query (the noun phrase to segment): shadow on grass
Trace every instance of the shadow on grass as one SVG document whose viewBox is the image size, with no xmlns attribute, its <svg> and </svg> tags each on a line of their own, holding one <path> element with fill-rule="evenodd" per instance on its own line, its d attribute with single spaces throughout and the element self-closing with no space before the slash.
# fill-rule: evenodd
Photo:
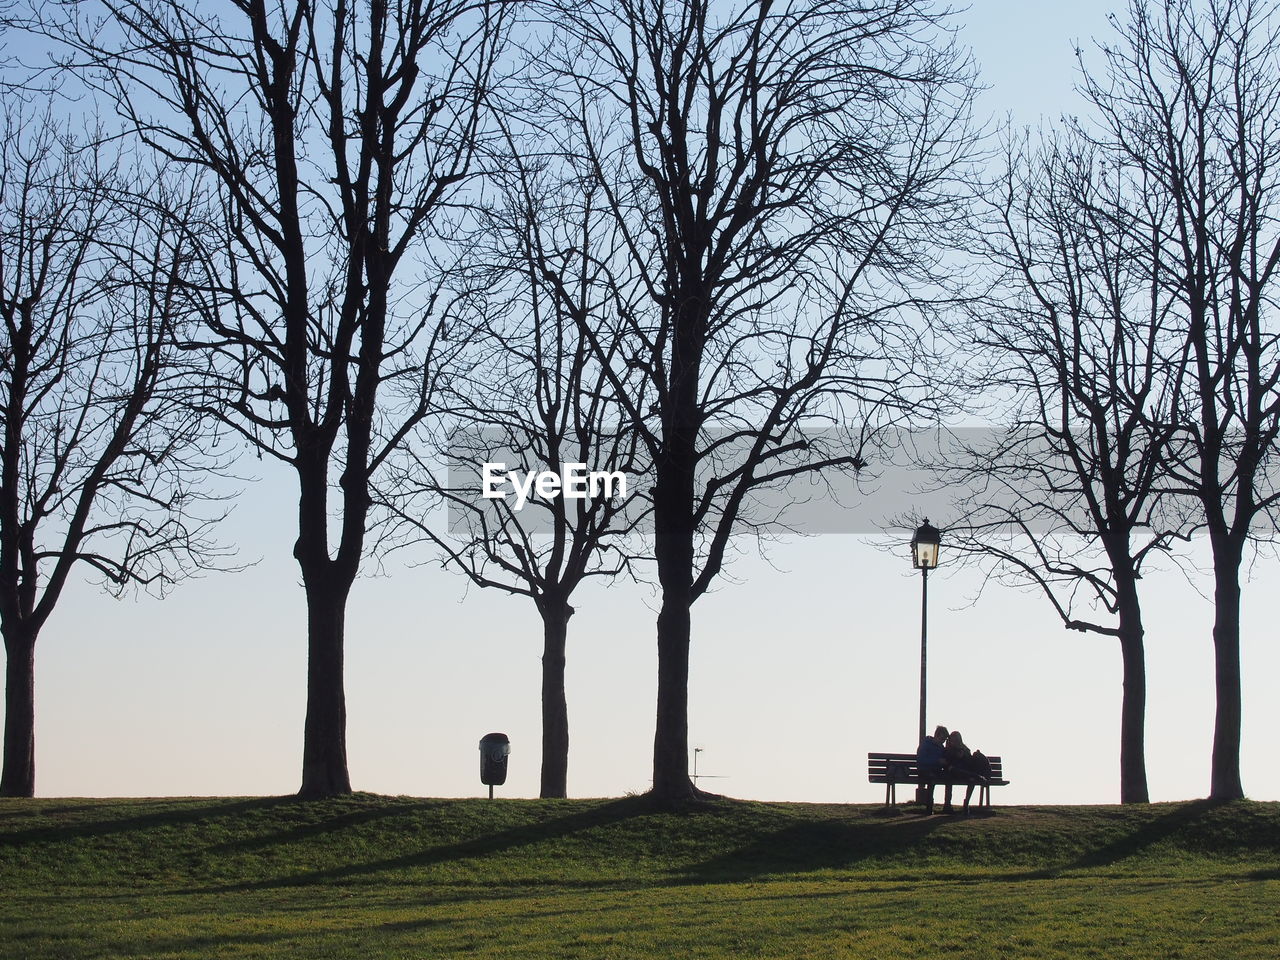
<svg viewBox="0 0 1280 960">
<path fill-rule="evenodd" d="M 1063 869 L 1084 869 L 1110 866 L 1145 852 L 1203 820 L 1207 814 L 1224 806 L 1224 802 L 1206 799 L 1184 803 L 1155 819 L 1135 829 L 1126 831 L 1122 836 L 1085 853 Z"/>
<path fill-rule="evenodd" d="M 1273 880 L 1280 880 L 1280 867 L 1253 871 L 1243 874 L 1243 879 L 1260 881 Z"/>
<path fill-rule="evenodd" d="M 915 815 L 849 823 L 829 822 L 810 822 L 798 823 L 756 838 L 751 843 L 688 868 L 679 875 L 677 883 L 722 883 L 747 881 L 774 874 L 792 874 L 853 867 L 880 857 L 888 858 L 920 843 L 947 821 L 947 817 Z"/>
<path fill-rule="evenodd" d="M 887 870 L 919 870 L 936 879 L 951 874 L 930 859 L 939 848 L 927 838 L 951 819 L 907 815 L 846 822 L 802 822 L 755 837 L 746 845 L 684 869 L 676 882 L 717 883 L 748 881 L 768 876 L 875 867 L 878 860 Z M 1208 799 L 1182 803 L 1139 824 L 1125 824 L 1118 834 L 1094 838 L 1081 834 L 1075 852 L 1042 852 L 1031 846 L 1004 848 L 983 842 L 973 844 L 971 865 L 981 872 L 975 879 L 1014 881 L 1055 879 L 1075 871 L 1109 868 L 1144 856 L 1168 841 L 1190 852 L 1200 849 L 1211 854 L 1228 854 L 1241 850 L 1262 853 L 1255 834 L 1238 835 L 1239 823 L 1233 816 L 1217 817 L 1225 804 Z M 963 833 L 943 839 L 943 858 L 965 858 L 966 843 Z M 1280 879 L 1280 869 L 1250 873 L 1253 879 Z M 1038 857 L 1044 866 L 1018 866 Z M 964 878 L 963 865 L 953 879 Z"/>
<path fill-rule="evenodd" d="M 614 801 L 546 821 L 521 825 L 482 835 L 468 840 L 437 845 L 396 857 L 384 858 L 268 879 L 218 887 L 217 891 L 234 892 L 350 881 L 386 872 L 424 867 L 496 854 L 567 837 L 582 831 L 603 827 L 652 812 L 652 807 L 642 796 Z M 316 825 L 317 830 L 331 829 L 327 823 Z M 307 827 L 286 833 L 306 833 Z M 572 885 L 557 879 L 557 886 Z"/>
<path fill-rule="evenodd" d="M 176 800 L 156 800 L 166 808 L 152 812 L 123 817 L 109 817 L 111 808 L 89 804 L 67 808 L 52 808 L 39 814 L 43 816 L 59 816 L 72 812 L 98 812 L 106 816 L 79 822 L 60 822 L 55 825 L 33 827 L 10 831 L 0 830 L 0 846 L 20 846 L 24 844 L 97 838 L 160 827 L 184 826 L 208 819 L 239 815 L 246 812 L 264 810 L 302 802 L 292 795 L 199 803 Z"/>
<path fill-rule="evenodd" d="M 283 829 L 253 835 L 210 846 L 207 852 L 211 854 L 234 853 L 248 853 L 337 833 L 350 828 L 399 817 L 413 817 L 447 807 L 452 801 L 438 800 L 412 800 L 390 804 L 380 804 L 362 809 L 354 809 L 339 813 L 326 813 L 323 819 L 312 822 L 295 824 Z M 297 803 L 323 803 L 326 801 L 302 801 Z"/>
<path fill-rule="evenodd" d="M 110 801 L 97 800 L 89 801 L 40 801 L 40 806 L 32 806 L 32 798 L 0 798 L 0 826 L 12 822 L 18 823 L 50 816 L 62 816 L 92 811 L 101 812 Z"/>
</svg>

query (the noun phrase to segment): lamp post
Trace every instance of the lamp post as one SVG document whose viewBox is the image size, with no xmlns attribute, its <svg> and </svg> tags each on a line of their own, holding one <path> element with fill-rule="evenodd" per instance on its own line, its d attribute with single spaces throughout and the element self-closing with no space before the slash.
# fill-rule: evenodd
<svg viewBox="0 0 1280 960">
<path fill-rule="evenodd" d="M 916 530 L 911 542 L 913 567 L 920 570 L 922 575 L 921 631 L 920 660 L 920 702 L 919 725 L 917 744 L 922 742 L 926 733 L 927 645 L 927 577 L 929 570 L 938 566 L 940 538 L 940 531 L 925 518 L 923 522 Z"/>
</svg>

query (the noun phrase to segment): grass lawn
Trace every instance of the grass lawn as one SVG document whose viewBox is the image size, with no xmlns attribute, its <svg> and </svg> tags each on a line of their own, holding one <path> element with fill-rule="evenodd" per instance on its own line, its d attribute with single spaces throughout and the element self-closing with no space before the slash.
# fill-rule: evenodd
<svg viewBox="0 0 1280 960">
<path fill-rule="evenodd" d="M 767 804 L 724 801 L 681 812 L 655 812 L 641 800 L 430 800 L 360 795 L 309 803 L 289 798 L 146 800 L 0 800 L 0 958 L 222 958 L 294 956 L 336 958 L 893 958 L 1260 958 L 1280 958 L 1280 804 L 1241 802 L 1216 807 L 1202 802 L 1132 807 L 1007 807 L 985 816 L 927 818 L 874 806 Z"/>
</svg>

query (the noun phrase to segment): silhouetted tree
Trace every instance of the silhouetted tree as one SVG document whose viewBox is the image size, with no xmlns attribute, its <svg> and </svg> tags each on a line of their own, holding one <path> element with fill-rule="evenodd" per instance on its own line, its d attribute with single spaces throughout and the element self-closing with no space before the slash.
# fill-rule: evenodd
<svg viewBox="0 0 1280 960">
<path fill-rule="evenodd" d="M 1220 800 L 1241 797 L 1240 568 L 1247 550 L 1274 511 L 1279 495 L 1266 475 L 1280 431 L 1280 349 L 1274 320 L 1280 248 L 1277 203 L 1280 199 L 1280 25 L 1275 4 L 1253 0 L 1131 0 L 1127 22 L 1117 21 L 1118 39 L 1101 47 L 1105 65 L 1097 74 L 1086 73 L 1084 91 L 1096 114 L 1088 128 L 1093 148 L 1126 185 L 1130 223 L 1116 225 L 1124 234 L 1126 255 L 1139 259 L 1150 276 L 1155 308 L 1176 325 L 1177 349 L 1169 355 L 1169 405 L 1160 415 L 1176 432 L 1177 442 L 1164 467 L 1201 513 L 1213 556 L 1215 620 L 1213 630 L 1217 700 L 1210 797 Z"/>
<path fill-rule="evenodd" d="M 582 324 L 652 462 L 656 565 L 662 596 L 657 625 L 658 691 L 652 794 L 665 802 L 698 796 L 688 774 L 688 679 L 691 607 L 720 574 L 732 533 L 768 527 L 750 508 L 761 488 L 801 475 L 862 465 L 862 440 L 911 404 L 916 333 L 909 323 L 937 293 L 934 246 L 957 211 L 953 179 L 970 140 L 964 121 L 970 92 L 967 65 L 946 36 L 944 14 L 922 0 L 713 4 L 706 0 L 622 0 L 551 5 L 562 48 L 538 58 L 547 68 L 534 81 L 555 92 L 560 111 L 546 126 L 561 131 L 561 150 L 595 182 L 624 239 L 615 276 L 626 276 L 636 291 L 605 327 Z M 641 374 L 644 388 L 628 397 L 631 373 Z"/>
<path fill-rule="evenodd" d="M 431 309 L 432 243 L 452 233 L 445 214 L 466 184 L 482 129 L 482 104 L 498 45 L 501 7 L 481 0 L 335 2 L 230 0 L 196 6 L 179 0 L 106 0 L 78 6 L 81 18 L 105 10 L 105 24 L 82 19 L 46 27 L 75 48 L 79 74 L 113 99 L 132 130 L 157 154 L 204 172 L 223 214 L 207 237 L 206 325 L 230 383 L 215 404 L 258 450 L 288 463 L 299 481 L 298 536 L 294 549 L 307 602 L 308 680 L 300 795 L 321 796 L 349 792 L 343 664 L 346 601 L 365 552 L 372 477 L 429 410 L 440 358 L 440 329 Z"/>
<path fill-rule="evenodd" d="M 132 585 L 159 591 L 218 556 L 206 534 L 214 519 L 192 511 L 204 497 L 194 478 L 218 466 L 200 450 L 210 439 L 209 423 L 193 413 L 187 399 L 199 379 L 184 348 L 191 318 L 181 279 L 192 257 L 184 239 L 190 224 L 167 219 L 160 206 L 182 214 L 189 197 L 172 192 L 178 181 L 123 164 L 100 148 L 71 139 L 50 117 L 14 111 L 6 113 L 0 147 L 0 548 L 0 622 L 7 658 L 2 796 L 33 796 L 35 783 L 34 649 L 74 570 L 90 569 L 108 589 L 120 591 Z"/>
<path fill-rule="evenodd" d="M 602 330 L 600 315 L 614 310 L 619 291 L 607 268 L 620 241 L 613 218 L 597 204 L 599 189 L 580 182 L 556 183 L 546 171 L 530 164 L 514 141 L 496 177 L 502 196 L 481 219 L 457 279 L 464 292 L 453 306 L 450 328 L 469 329 L 474 366 L 452 377 L 448 405 L 452 425 L 442 451 L 429 442 L 417 445 L 384 484 L 398 520 L 396 537 L 435 542 L 449 564 L 465 573 L 473 583 L 532 599 L 543 623 L 541 797 L 566 797 L 569 733 L 565 677 L 567 635 L 574 591 L 590 578 L 613 578 L 631 569 L 635 528 L 646 513 L 635 486 L 646 471 L 638 456 L 637 441 L 603 365 L 580 332 L 583 325 Z M 503 477 L 503 499 L 482 498 L 484 466 L 496 464 L 511 472 L 560 471 L 570 464 L 621 475 L 628 497 L 599 483 L 596 496 L 569 500 L 562 494 L 517 500 Z M 441 496 L 448 505 L 449 531 L 438 529 L 431 506 Z M 433 465 L 444 462 L 449 480 L 433 477 Z"/>
<path fill-rule="evenodd" d="M 1067 628 L 1118 638 L 1123 665 L 1120 753 L 1121 802 L 1148 802 L 1144 744 L 1146 686 L 1143 624 L 1138 590 L 1144 563 L 1190 527 L 1171 502 L 1162 463 L 1169 450 L 1170 430 L 1156 415 L 1168 402 L 1167 352 L 1176 338 L 1143 256 L 1135 256 L 1126 238 L 1129 222 L 1126 187 L 1077 132 L 1067 131 L 1033 151 L 1011 150 L 1005 175 L 988 194 L 992 218 L 978 254 L 997 269 L 991 294 L 980 299 L 958 324 L 965 387 L 1007 421 L 1002 429 L 981 431 L 939 459 L 948 489 L 964 491 L 958 520 L 947 528 L 948 546 L 982 559 L 1000 579 L 1042 589 Z M 1114 620 L 1081 613 L 1081 607 L 1100 607 Z"/>
</svg>

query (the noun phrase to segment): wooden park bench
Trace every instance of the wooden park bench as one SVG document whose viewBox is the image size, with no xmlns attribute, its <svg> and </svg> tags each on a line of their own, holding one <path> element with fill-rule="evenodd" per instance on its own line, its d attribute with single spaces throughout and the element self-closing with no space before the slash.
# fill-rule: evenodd
<svg viewBox="0 0 1280 960">
<path fill-rule="evenodd" d="M 886 807 L 896 803 L 896 786 L 902 782 L 918 786 L 922 784 L 915 754 L 882 753 L 872 752 L 868 754 L 868 778 L 871 783 L 882 783 L 886 785 Z M 1003 779 L 1001 758 L 997 756 L 987 756 L 992 772 L 985 783 L 978 782 L 978 808 L 990 807 L 990 787 L 1008 785 L 1008 781 Z M 974 781 L 971 777 L 959 772 L 944 772 L 935 776 L 932 783 L 965 786 Z"/>
</svg>

